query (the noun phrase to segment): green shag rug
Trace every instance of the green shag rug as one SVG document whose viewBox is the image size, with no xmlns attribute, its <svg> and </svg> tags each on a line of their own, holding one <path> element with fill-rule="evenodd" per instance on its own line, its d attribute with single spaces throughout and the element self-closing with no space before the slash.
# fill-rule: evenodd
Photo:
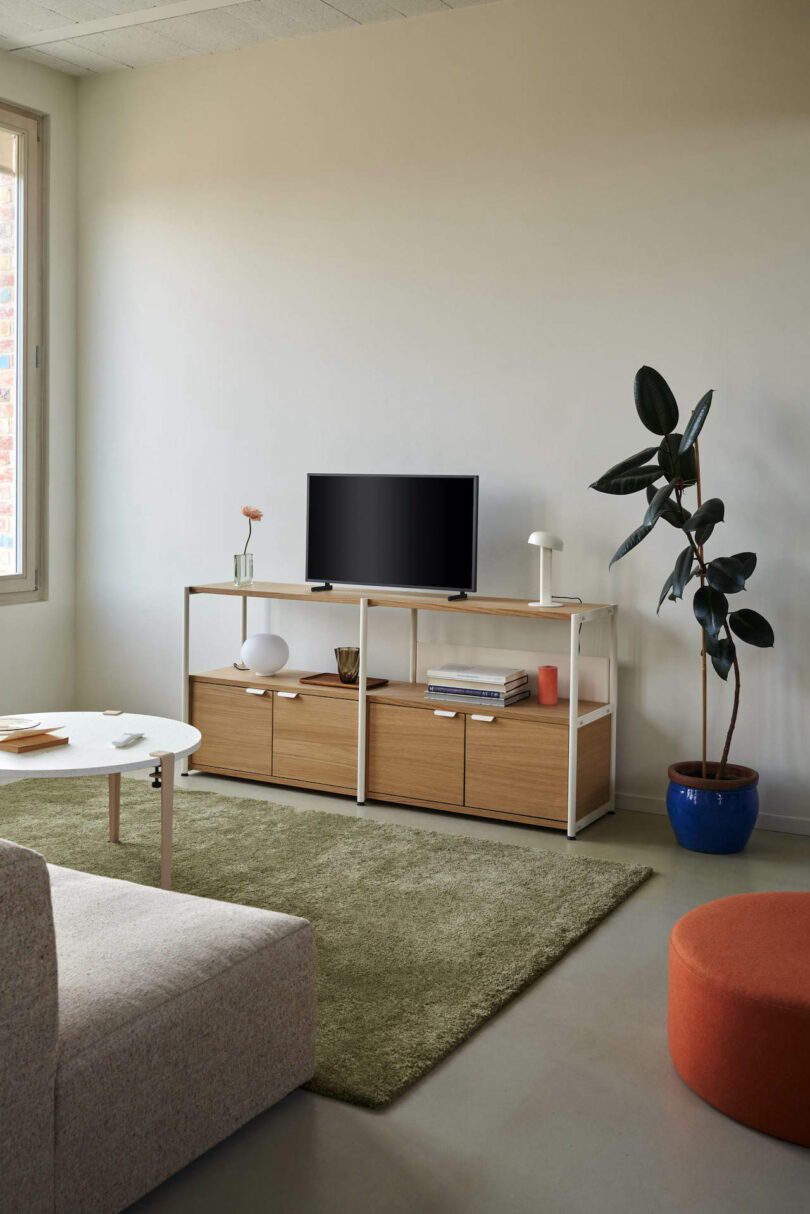
<svg viewBox="0 0 810 1214">
<path fill-rule="evenodd" d="M 259 800 L 178 789 L 175 801 L 173 884 L 174 890 L 303 916 L 313 923 L 317 945 L 319 1014 L 316 1075 L 309 1086 L 315 1092 L 369 1107 L 382 1107 L 420 1078 L 516 994 L 537 978 L 649 877 L 651 869 L 397 826 L 327 812 L 293 809 Z M 150 885 L 159 884 L 159 796 L 145 781 L 122 781 L 121 846 L 107 843 L 107 778 L 23 780 L 0 788 L 0 836 L 40 851 L 50 863 Z"/>
</svg>

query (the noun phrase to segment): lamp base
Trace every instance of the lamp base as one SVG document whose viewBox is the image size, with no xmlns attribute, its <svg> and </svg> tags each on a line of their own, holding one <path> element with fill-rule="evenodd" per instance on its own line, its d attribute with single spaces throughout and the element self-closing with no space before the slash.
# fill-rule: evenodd
<svg viewBox="0 0 810 1214">
<path fill-rule="evenodd" d="M 565 606 L 565 604 L 558 602 L 542 603 L 538 601 L 528 602 L 528 606 L 549 609 L 559 609 Z"/>
</svg>

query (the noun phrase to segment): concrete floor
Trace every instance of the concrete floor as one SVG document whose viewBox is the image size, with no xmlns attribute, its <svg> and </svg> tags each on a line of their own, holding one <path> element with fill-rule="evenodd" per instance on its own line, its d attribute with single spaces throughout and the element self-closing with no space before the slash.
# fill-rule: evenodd
<svg viewBox="0 0 810 1214">
<path fill-rule="evenodd" d="M 667 937 L 676 919 L 696 904 L 736 891 L 810 889 L 810 838 L 758 830 L 741 856 L 713 857 L 686 852 L 675 846 L 666 818 L 627 811 L 599 821 L 574 844 L 555 832 L 368 803 L 363 812 L 377 820 L 653 866 L 657 874 L 549 972 L 387 1110 L 372 1112 L 298 1090 L 132 1207 L 139 1214 L 434 1214 L 648 1214 L 693 1211 L 709 1214 L 802 1214 L 810 1208 L 810 1152 L 742 1127 L 703 1103 L 678 1078 L 669 1061 L 666 1042 Z M 192 774 L 184 786 L 338 812 L 355 813 L 353 801 Z"/>
</svg>

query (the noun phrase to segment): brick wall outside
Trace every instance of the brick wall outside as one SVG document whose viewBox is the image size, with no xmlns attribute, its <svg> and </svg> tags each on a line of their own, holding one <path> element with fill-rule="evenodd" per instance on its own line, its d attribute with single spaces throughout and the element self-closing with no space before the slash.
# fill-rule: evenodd
<svg viewBox="0 0 810 1214">
<path fill-rule="evenodd" d="M 16 184 L 12 176 L 0 172 L 0 575 L 15 572 L 17 555 L 15 550 L 16 538 L 15 512 L 16 508 L 16 349 L 16 218 L 15 214 Z"/>
</svg>

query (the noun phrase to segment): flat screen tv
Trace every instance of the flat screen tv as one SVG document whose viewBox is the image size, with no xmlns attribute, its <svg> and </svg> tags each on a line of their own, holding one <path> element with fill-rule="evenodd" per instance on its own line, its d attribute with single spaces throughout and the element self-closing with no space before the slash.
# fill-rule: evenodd
<svg viewBox="0 0 810 1214">
<path fill-rule="evenodd" d="M 477 583 L 478 476 L 308 474 L 306 580 L 415 589 L 475 591 Z"/>
</svg>

